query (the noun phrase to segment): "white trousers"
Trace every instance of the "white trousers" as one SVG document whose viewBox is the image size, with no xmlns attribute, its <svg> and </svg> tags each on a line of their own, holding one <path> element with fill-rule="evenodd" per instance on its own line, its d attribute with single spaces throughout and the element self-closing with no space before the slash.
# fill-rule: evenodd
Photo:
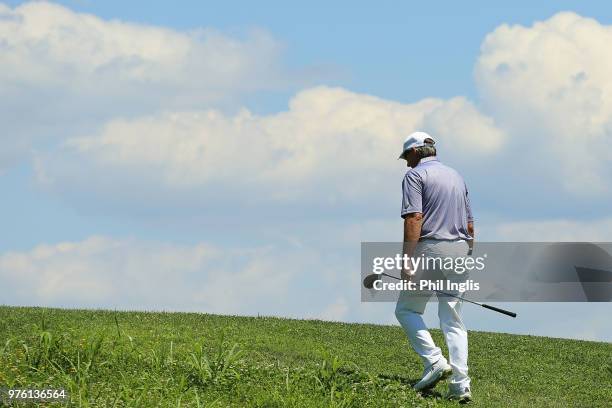
<svg viewBox="0 0 612 408">
<path fill-rule="evenodd" d="M 461 317 L 462 300 L 436 293 L 438 300 L 438 313 L 440 324 L 449 352 L 449 362 L 453 371 L 449 382 L 455 386 L 466 387 L 470 385 L 470 379 L 468 375 L 468 339 L 467 332 Z M 423 320 L 422 315 L 430 298 L 435 292 L 427 291 L 403 291 L 398 300 L 395 311 L 395 315 L 406 333 L 412 347 L 421 358 L 426 368 L 435 363 L 443 356 L 440 348 L 436 346 Z M 466 257 L 468 250 L 467 241 L 454 241 L 425 240 L 418 243 L 413 257 L 424 255 L 428 257 Z M 453 271 L 439 270 L 430 270 L 416 273 L 412 280 L 417 283 L 419 279 L 447 279 L 453 282 L 461 283 L 467 280 L 467 273 L 460 274 Z M 444 290 L 454 295 L 462 296 L 464 292 Z"/>
</svg>

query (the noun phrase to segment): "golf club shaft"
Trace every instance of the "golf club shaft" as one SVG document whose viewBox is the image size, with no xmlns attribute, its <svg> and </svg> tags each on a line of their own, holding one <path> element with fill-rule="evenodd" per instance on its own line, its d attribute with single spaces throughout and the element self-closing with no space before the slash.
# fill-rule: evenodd
<svg viewBox="0 0 612 408">
<path fill-rule="evenodd" d="M 486 304 L 478 302 L 442 291 L 433 289 L 433 291 L 441 294 L 459 299 L 482 307 L 503 314 L 507 315 L 514 318 L 517 316 L 516 313 Z M 402 280 L 401 278 L 385 273 L 380 274 L 397 280 Z"/>
</svg>

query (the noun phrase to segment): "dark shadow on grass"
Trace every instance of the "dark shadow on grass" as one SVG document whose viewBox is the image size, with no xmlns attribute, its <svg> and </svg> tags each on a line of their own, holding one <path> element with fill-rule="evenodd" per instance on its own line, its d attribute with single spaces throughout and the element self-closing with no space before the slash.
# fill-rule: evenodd
<svg viewBox="0 0 612 408">
<path fill-rule="evenodd" d="M 428 390 L 424 390 L 420 392 L 417 392 L 420 396 L 424 398 L 435 399 L 442 399 L 443 395 L 439 392 L 434 390 L 435 389 L 432 389 Z"/>
<path fill-rule="evenodd" d="M 375 377 L 381 380 L 395 382 L 399 383 L 411 389 L 416 383 L 420 381 L 420 378 L 410 378 L 397 374 L 383 374 L 376 374 Z M 430 390 L 416 391 L 414 392 L 423 398 L 428 399 L 442 399 L 444 398 L 442 394 L 434 389 L 428 389 Z M 359 372 L 357 370 L 353 370 L 345 368 L 343 368 L 338 371 L 338 373 L 354 379 L 359 376 Z"/>
</svg>

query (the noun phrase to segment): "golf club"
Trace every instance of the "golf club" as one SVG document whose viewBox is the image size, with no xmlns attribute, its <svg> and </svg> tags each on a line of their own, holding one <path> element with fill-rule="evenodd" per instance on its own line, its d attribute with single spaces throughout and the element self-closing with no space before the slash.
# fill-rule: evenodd
<svg viewBox="0 0 612 408">
<path fill-rule="evenodd" d="M 433 291 L 441 294 L 459 299 L 482 307 L 493 311 L 507 315 L 511 317 L 516 318 L 517 314 L 516 313 L 499 308 L 483 303 L 476 302 L 463 297 L 458 296 L 442 291 L 437 290 L 433 290 Z M 372 289 L 374 284 L 378 280 L 380 280 L 382 276 L 386 276 L 396 280 L 401 280 L 401 278 L 385 273 L 379 274 L 373 274 L 369 275 L 364 278 L 363 283 L 364 287 L 368 289 Z"/>
</svg>

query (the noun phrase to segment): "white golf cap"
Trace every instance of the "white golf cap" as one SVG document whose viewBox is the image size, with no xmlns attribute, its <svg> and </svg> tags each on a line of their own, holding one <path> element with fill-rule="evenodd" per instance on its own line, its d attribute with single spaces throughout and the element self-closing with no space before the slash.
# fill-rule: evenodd
<svg viewBox="0 0 612 408">
<path fill-rule="evenodd" d="M 402 159 L 407 151 L 412 148 L 421 147 L 425 145 L 425 140 L 428 139 L 431 141 L 429 144 L 435 144 L 434 139 L 428 134 L 424 132 L 418 131 L 408 135 L 403 145 L 403 149 L 401 154 L 398 159 Z"/>
</svg>

